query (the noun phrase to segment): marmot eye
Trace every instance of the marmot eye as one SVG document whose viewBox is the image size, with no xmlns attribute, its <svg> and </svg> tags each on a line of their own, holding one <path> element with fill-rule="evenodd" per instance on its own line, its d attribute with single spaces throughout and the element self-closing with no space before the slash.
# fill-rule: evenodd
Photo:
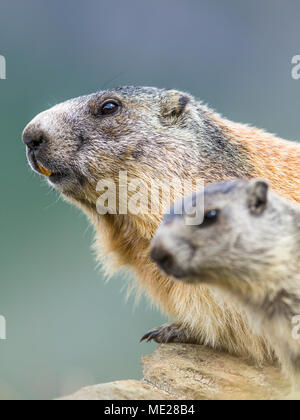
<svg viewBox="0 0 300 420">
<path fill-rule="evenodd" d="M 103 115 L 111 115 L 115 113 L 119 108 L 119 104 L 115 101 L 114 101 L 111 100 L 106 102 L 101 106 L 100 110 L 100 114 Z"/>
<path fill-rule="evenodd" d="M 217 222 L 219 215 L 220 211 L 216 209 L 212 209 L 214 210 L 207 211 L 204 215 L 204 218 L 202 224 L 198 226 L 201 228 L 206 227 L 207 227 Z"/>
</svg>

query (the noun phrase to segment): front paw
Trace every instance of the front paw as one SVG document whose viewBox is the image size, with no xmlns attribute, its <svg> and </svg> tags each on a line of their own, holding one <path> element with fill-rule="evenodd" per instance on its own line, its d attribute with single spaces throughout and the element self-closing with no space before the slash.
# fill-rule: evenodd
<svg viewBox="0 0 300 420">
<path fill-rule="evenodd" d="M 178 324 L 166 324 L 162 326 L 147 333 L 141 338 L 140 342 L 145 341 L 149 342 L 153 340 L 154 341 L 159 344 L 166 343 L 195 343 L 195 340 L 192 339 L 185 328 Z"/>
</svg>

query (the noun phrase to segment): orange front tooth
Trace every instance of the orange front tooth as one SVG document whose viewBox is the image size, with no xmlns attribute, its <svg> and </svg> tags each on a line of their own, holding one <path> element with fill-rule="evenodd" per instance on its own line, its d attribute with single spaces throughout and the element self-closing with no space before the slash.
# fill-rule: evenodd
<svg viewBox="0 0 300 420">
<path fill-rule="evenodd" d="M 44 176 L 49 177 L 52 173 L 52 172 L 46 169 L 41 165 L 38 163 L 37 163 L 39 168 L 41 172 Z"/>
</svg>

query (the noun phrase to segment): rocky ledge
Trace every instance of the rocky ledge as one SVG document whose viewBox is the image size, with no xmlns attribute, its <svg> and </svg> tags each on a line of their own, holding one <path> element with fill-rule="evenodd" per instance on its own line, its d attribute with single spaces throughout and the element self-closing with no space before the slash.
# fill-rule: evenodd
<svg viewBox="0 0 300 420">
<path fill-rule="evenodd" d="M 203 346 L 178 344 L 159 345 L 152 355 L 144 356 L 142 360 L 143 370 L 143 380 L 123 380 L 87 387 L 67 397 L 61 398 L 65 400 L 234 400 L 273 400 L 282 399 L 288 392 L 288 387 L 278 368 L 270 366 L 257 367 L 242 359 L 209 349 Z"/>
</svg>

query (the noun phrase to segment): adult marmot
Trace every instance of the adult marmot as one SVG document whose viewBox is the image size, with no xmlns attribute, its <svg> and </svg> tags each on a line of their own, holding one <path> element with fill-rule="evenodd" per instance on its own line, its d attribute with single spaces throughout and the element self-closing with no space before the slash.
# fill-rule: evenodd
<svg viewBox="0 0 300 420">
<path fill-rule="evenodd" d="M 130 268 L 135 274 L 139 284 L 163 310 L 177 320 L 171 338 L 166 325 L 147 336 L 159 342 L 172 341 L 196 342 L 223 349 L 236 354 L 250 356 L 256 360 L 265 360 L 272 352 L 266 340 L 250 331 L 245 315 L 231 305 L 217 298 L 205 287 L 192 287 L 175 281 L 170 277 L 163 275 L 149 257 L 150 242 L 161 220 L 161 214 L 169 203 L 162 202 L 159 210 L 145 214 L 117 214 L 100 215 L 96 210 L 96 203 L 100 193 L 96 191 L 98 180 L 110 178 L 119 186 L 119 170 L 126 171 L 128 179 L 138 178 L 146 184 L 150 182 L 168 185 L 175 178 L 180 180 L 203 179 L 208 183 L 225 179 L 261 177 L 268 179 L 276 191 L 291 200 L 300 201 L 300 146 L 277 138 L 260 130 L 225 120 L 189 95 L 176 91 L 145 87 L 121 87 L 67 101 L 40 114 L 25 128 L 23 135 L 29 161 L 34 170 L 48 177 L 49 183 L 60 191 L 68 200 L 77 205 L 89 216 L 97 232 L 99 257 L 110 254 L 111 258 L 104 259 L 110 270 L 125 266 Z M 181 194 L 175 187 L 174 196 Z"/>
</svg>

